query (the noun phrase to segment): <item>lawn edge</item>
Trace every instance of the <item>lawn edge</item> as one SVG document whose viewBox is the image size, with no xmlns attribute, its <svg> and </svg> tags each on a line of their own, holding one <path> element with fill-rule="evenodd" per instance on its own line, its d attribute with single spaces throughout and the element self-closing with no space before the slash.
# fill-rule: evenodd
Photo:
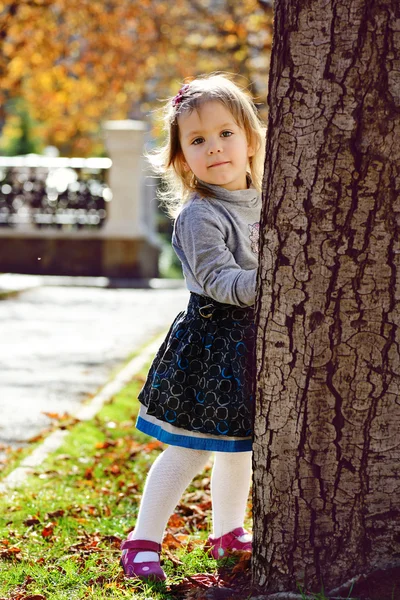
<svg viewBox="0 0 400 600">
<path fill-rule="evenodd" d="M 135 375 L 139 373 L 155 354 L 160 346 L 165 335 L 163 334 L 146 345 L 138 355 L 134 357 L 105 384 L 89 402 L 81 406 L 71 416 L 79 422 L 92 420 L 109 400 L 129 383 Z M 5 476 L 0 482 L 0 496 L 17 487 L 21 486 L 34 471 L 39 466 L 52 454 L 60 448 L 69 432 L 68 430 L 57 429 L 52 432 L 27 456 L 20 462 L 18 466 Z"/>
</svg>

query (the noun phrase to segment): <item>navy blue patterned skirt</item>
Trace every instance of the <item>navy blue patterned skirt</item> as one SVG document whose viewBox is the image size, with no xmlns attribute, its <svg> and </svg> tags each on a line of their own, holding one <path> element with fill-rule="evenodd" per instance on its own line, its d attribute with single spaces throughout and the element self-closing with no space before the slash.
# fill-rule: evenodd
<svg viewBox="0 0 400 600">
<path fill-rule="evenodd" d="M 164 423 L 168 427 L 213 437 L 218 440 L 221 436 L 232 438 L 250 438 L 253 428 L 253 385 L 255 341 L 254 307 L 245 308 L 219 303 L 209 298 L 192 293 L 186 311 L 179 314 L 173 323 L 151 366 L 147 379 L 139 395 L 139 399 L 143 406 L 142 411 L 152 423 Z"/>
</svg>

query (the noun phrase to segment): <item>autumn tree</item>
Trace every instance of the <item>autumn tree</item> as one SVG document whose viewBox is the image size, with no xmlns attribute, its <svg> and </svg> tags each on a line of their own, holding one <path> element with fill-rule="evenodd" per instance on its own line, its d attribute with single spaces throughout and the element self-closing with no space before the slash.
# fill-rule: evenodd
<svg viewBox="0 0 400 600">
<path fill-rule="evenodd" d="M 58 146 L 63 152 L 84 155 L 98 149 L 100 124 L 103 119 L 141 117 L 153 108 L 157 100 L 174 92 L 184 78 L 215 70 L 223 70 L 240 74 L 253 83 L 255 93 L 263 99 L 269 61 L 272 12 L 265 3 L 257 0 L 245 0 L 239 3 L 227 0 L 216 3 L 212 0 L 177 0 L 172 3 L 159 0 L 105 0 L 4 0 L 0 5 L 0 51 L 1 104 L 11 97 L 22 97 L 40 126 L 44 142 Z"/>
<path fill-rule="evenodd" d="M 254 510 L 255 532 L 254 583 L 276 598 L 296 597 L 297 584 L 312 592 L 346 593 L 352 584 L 378 571 L 400 566 L 400 329 L 400 239 L 400 5 L 397 0 L 277 0 L 275 4 L 275 26 L 269 86 L 269 115 L 262 216 L 261 266 L 259 275 L 257 360 L 258 364 L 254 453 L 255 475 Z"/>
</svg>

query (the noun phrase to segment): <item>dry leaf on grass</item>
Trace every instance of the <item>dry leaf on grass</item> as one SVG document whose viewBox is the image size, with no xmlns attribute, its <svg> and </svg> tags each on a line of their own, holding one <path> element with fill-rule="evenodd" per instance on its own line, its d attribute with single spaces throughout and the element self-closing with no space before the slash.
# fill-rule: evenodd
<svg viewBox="0 0 400 600">
<path fill-rule="evenodd" d="M 168 528 L 173 529 L 178 529 L 185 528 L 186 524 L 186 523 L 185 519 L 181 516 L 175 513 L 173 513 L 170 518 L 168 522 Z"/>
<path fill-rule="evenodd" d="M 164 549 L 168 549 L 170 550 L 180 548 L 182 547 L 182 542 L 176 536 L 169 532 L 164 536 L 164 538 L 162 544 Z"/>
<path fill-rule="evenodd" d="M 4 560 L 9 560 L 11 559 L 20 561 L 22 558 L 21 549 L 13 546 L 8 548 L 0 550 L 0 558 Z"/>
<path fill-rule="evenodd" d="M 240 557 L 239 561 L 232 569 L 232 574 L 236 574 L 245 572 L 250 568 L 252 552 L 240 552 Z M 234 554 L 239 554 L 239 552 L 235 552 Z"/>
</svg>

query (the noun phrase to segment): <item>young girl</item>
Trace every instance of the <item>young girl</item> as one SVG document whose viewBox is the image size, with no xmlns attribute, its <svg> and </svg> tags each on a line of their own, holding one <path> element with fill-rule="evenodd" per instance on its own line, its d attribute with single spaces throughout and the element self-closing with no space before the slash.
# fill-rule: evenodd
<svg viewBox="0 0 400 600">
<path fill-rule="evenodd" d="M 246 93 L 223 75 L 212 75 L 186 83 L 166 106 L 167 140 L 165 146 L 150 158 L 167 181 L 169 197 L 173 200 L 179 196 L 182 205 L 175 221 L 172 244 L 181 262 L 187 286 L 191 293 L 187 310 L 176 318 L 152 365 L 146 382 L 138 397 L 142 405 L 137 423 L 138 429 L 169 445 L 157 459 L 148 474 L 135 529 L 122 544 L 121 564 L 127 576 L 163 580 L 166 576 L 160 565 L 161 542 L 167 522 L 185 489 L 215 451 L 211 483 L 213 531 L 207 542 L 213 557 L 220 558 L 229 550 L 252 550 L 251 536 L 243 528 L 251 477 L 252 413 L 252 377 L 255 330 L 253 309 L 257 273 L 263 133 L 254 105 Z M 170 202 L 170 213 L 177 206 Z"/>
</svg>

